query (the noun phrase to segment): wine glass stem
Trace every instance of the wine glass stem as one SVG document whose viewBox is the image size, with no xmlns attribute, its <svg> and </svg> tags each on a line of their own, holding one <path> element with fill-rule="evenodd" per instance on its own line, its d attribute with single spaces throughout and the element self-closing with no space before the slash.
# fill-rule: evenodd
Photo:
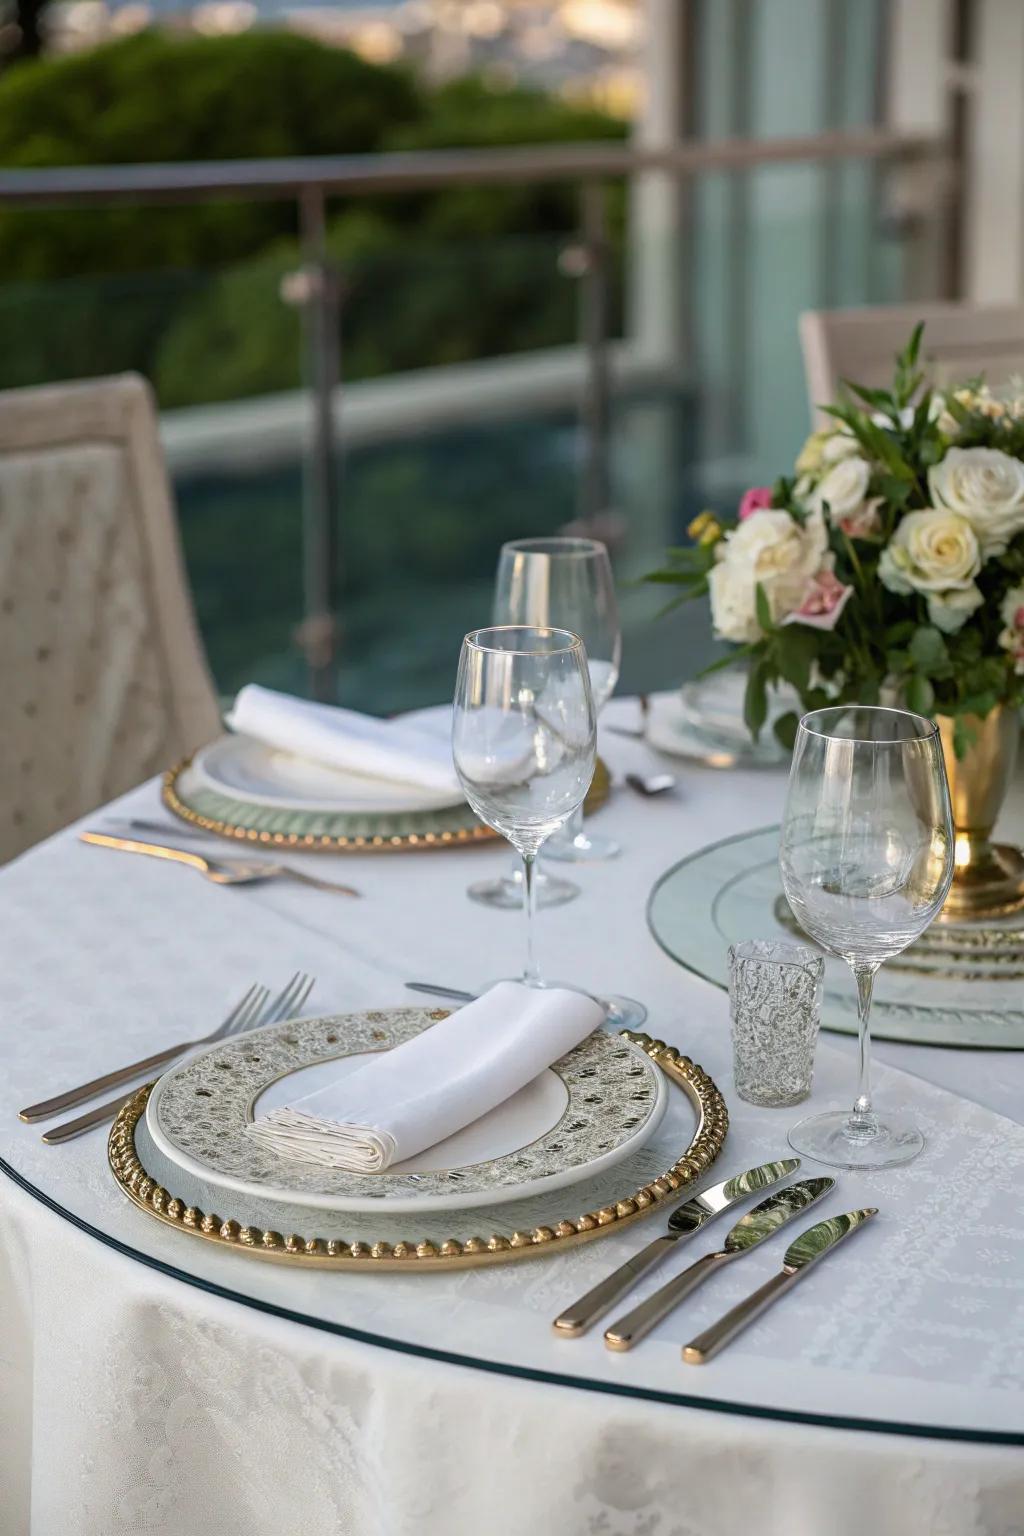
<svg viewBox="0 0 1024 1536">
<path fill-rule="evenodd" d="M 850 1128 L 854 1134 L 872 1135 L 877 1128 L 877 1120 L 872 1110 L 870 1086 L 870 1012 L 875 974 L 878 968 L 876 964 L 854 963 L 852 967 L 858 991 L 859 1061 L 858 1091 L 851 1115 Z"/>
<path fill-rule="evenodd" d="M 541 986 L 541 979 L 535 956 L 534 941 L 534 926 L 536 907 L 535 869 L 537 856 L 536 852 L 523 854 L 524 899 L 523 904 L 526 928 L 526 944 L 525 965 L 522 979 L 525 984 L 531 986 Z"/>
</svg>

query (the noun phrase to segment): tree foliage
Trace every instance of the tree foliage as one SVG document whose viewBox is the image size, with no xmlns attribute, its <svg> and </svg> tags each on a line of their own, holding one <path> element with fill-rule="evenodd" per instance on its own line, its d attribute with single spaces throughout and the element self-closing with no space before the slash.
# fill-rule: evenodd
<svg viewBox="0 0 1024 1536">
<path fill-rule="evenodd" d="M 597 139 L 624 132 L 614 120 L 526 89 L 494 91 L 473 77 L 429 89 L 401 68 L 379 66 L 290 33 L 259 29 L 237 37 L 208 38 L 149 32 L 84 53 L 22 64 L 0 77 L 0 165 L 25 167 L 240 159 Z M 294 201 L 223 201 L 176 206 L 7 210 L 0 214 L 0 321 L 6 341 L 0 356 L 0 387 L 133 367 L 155 375 L 165 403 L 184 404 L 294 386 L 299 368 L 297 315 L 280 303 L 280 279 L 300 262 Z M 572 288 L 556 274 L 554 234 L 576 228 L 578 199 L 571 186 L 538 185 L 496 188 L 460 187 L 413 195 L 366 198 L 332 204 L 329 248 L 347 273 L 346 373 L 352 377 L 567 340 L 574 326 Z M 611 211 L 621 225 L 621 201 Z"/>
</svg>

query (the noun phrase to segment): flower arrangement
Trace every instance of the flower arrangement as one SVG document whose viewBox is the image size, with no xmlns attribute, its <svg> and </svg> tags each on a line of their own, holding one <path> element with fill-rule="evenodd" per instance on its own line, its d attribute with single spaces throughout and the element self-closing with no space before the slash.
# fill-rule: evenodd
<svg viewBox="0 0 1024 1536">
<path fill-rule="evenodd" d="M 791 476 L 746 492 L 731 523 L 705 511 L 689 527 L 693 545 L 670 551 L 668 565 L 646 579 L 682 587 L 677 602 L 709 593 L 715 634 L 739 647 L 707 670 L 749 658 L 744 717 L 755 738 L 767 717 L 767 689 L 781 680 L 793 686 L 806 710 L 837 702 L 876 703 L 883 694 L 922 714 L 954 716 L 954 747 L 961 756 L 972 740 L 969 716 L 983 717 L 999 704 L 1018 704 L 1024 696 L 1024 398 L 997 398 L 977 379 L 942 395 L 926 387 L 918 361 L 923 326 L 919 325 L 897 360 L 891 390 L 846 386 L 853 401 L 826 407 L 833 424 L 807 438 Z M 798 717 L 789 712 L 773 726 L 782 743 L 791 745 Z"/>
</svg>

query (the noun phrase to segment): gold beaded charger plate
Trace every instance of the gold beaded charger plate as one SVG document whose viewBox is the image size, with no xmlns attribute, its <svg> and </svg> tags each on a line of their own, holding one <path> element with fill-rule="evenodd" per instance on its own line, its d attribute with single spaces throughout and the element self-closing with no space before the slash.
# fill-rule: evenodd
<svg viewBox="0 0 1024 1536">
<path fill-rule="evenodd" d="M 164 774 L 162 794 L 165 805 L 178 817 L 208 832 L 248 844 L 308 851 L 355 853 L 413 850 L 434 850 L 497 840 L 500 835 L 480 821 L 467 804 L 417 811 L 345 811 L 269 805 L 219 790 L 198 776 L 189 758 Z M 610 792 L 610 773 L 600 758 L 584 807 L 589 814 L 605 803 Z"/>
<path fill-rule="evenodd" d="M 1024 976 L 1024 931 L 1019 918 L 1000 923 L 933 926 L 916 944 L 881 968 L 876 979 L 871 1021 L 874 1036 L 909 1043 L 1024 1050 L 1024 1010 L 1021 1006 L 1021 981 Z M 778 826 L 733 836 L 697 851 L 667 871 L 654 886 L 648 905 L 648 925 L 661 947 L 682 966 L 723 988 L 728 986 L 728 946 L 753 934 L 792 938 L 794 927 L 778 874 Z M 844 1033 L 857 1033 L 856 992 L 847 966 L 827 956 L 821 1027 Z"/>
<path fill-rule="evenodd" d="M 656 1135 L 624 1162 L 572 1188 L 576 1205 L 569 1207 L 564 1189 L 492 1207 L 484 1200 L 471 1211 L 426 1212 L 414 1221 L 379 1208 L 371 1214 L 339 1213 L 241 1195 L 230 1195 L 169 1162 L 149 1135 L 145 1114 L 152 1083 L 136 1091 L 118 1113 L 108 1141 L 108 1158 L 114 1178 L 127 1197 L 146 1215 L 209 1243 L 299 1266 L 380 1272 L 401 1269 L 417 1272 L 503 1263 L 555 1253 L 618 1231 L 677 1198 L 679 1192 L 703 1177 L 719 1155 L 729 1120 L 722 1094 L 702 1068 L 664 1042 L 624 1031 L 620 1038 L 643 1052 L 681 1092 L 671 1092 L 669 1109 Z"/>
<path fill-rule="evenodd" d="M 664 1077 L 640 1048 L 598 1029 L 504 1103 L 440 1143 L 380 1173 L 363 1174 L 281 1158 L 246 1132 L 253 1119 L 347 1075 L 375 1053 L 403 1044 L 448 1015 L 447 1010 L 403 1007 L 286 1022 L 220 1043 L 169 1070 L 154 1086 L 145 1115 L 152 1142 L 170 1163 L 225 1193 L 337 1212 L 410 1214 L 499 1204 L 584 1181 L 623 1161 L 647 1142 L 659 1127 L 668 1101 Z"/>
</svg>

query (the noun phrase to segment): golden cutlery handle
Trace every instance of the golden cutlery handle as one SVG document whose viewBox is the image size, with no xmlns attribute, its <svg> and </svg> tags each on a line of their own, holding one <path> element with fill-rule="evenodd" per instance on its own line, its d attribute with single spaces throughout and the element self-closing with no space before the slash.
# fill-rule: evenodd
<svg viewBox="0 0 1024 1536">
<path fill-rule="evenodd" d="M 688 1295 L 700 1285 L 726 1257 L 718 1251 L 704 1256 L 664 1285 L 650 1297 L 610 1326 L 603 1336 L 606 1348 L 616 1351 L 626 1351 L 644 1337 Z"/>
<path fill-rule="evenodd" d="M 108 1101 L 77 1118 L 63 1123 L 44 1133 L 41 1139 L 48 1145 L 59 1145 L 76 1137 L 113 1118 L 126 1100 L 127 1095 L 121 1095 L 115 1099 Z"/>
<path fill-rule="evenodd" d="M 187 851 L 127 838 L 87 831 L 80 834 L 80 840 L 86 843 L 122 851 L 147 855 L 185 864 L 205 872 L 208 868 L 207 860 L 200 855 Z"/>
<path fill-rule="evenodd" d="M 578 1337 L 584 1333 L 617 1301 L 631 1289 L 639 1279 L 663 1259 L 680 1238 L 667 1234 L 659 1237 L 614 1271 L 554 1319 L 553 1328 L 558 1337 Z"/>
<path fill-rule="evenodd" d="M 704 1364 L 757 1318 L 779 1295 L 798 1279 L 805 1270 L 800 1269 L 793 1271 L 781 1271 L 689 1343 L 683 1347 L 682 1358 L 687 1364 Z"/>
<path fill-rule="evenodd" d="M 29 1106 L 19 1111 L 19 1118 L 23 1121 L 30 1123 L 47 1118 L 72 1108 L 106 1090 L 128 1082 L 144 1073 L 163 1066 L 188 1049 L 191 1042 L 184 1042 L 106 1074 L 49 1099 Z"/>
</svg>

